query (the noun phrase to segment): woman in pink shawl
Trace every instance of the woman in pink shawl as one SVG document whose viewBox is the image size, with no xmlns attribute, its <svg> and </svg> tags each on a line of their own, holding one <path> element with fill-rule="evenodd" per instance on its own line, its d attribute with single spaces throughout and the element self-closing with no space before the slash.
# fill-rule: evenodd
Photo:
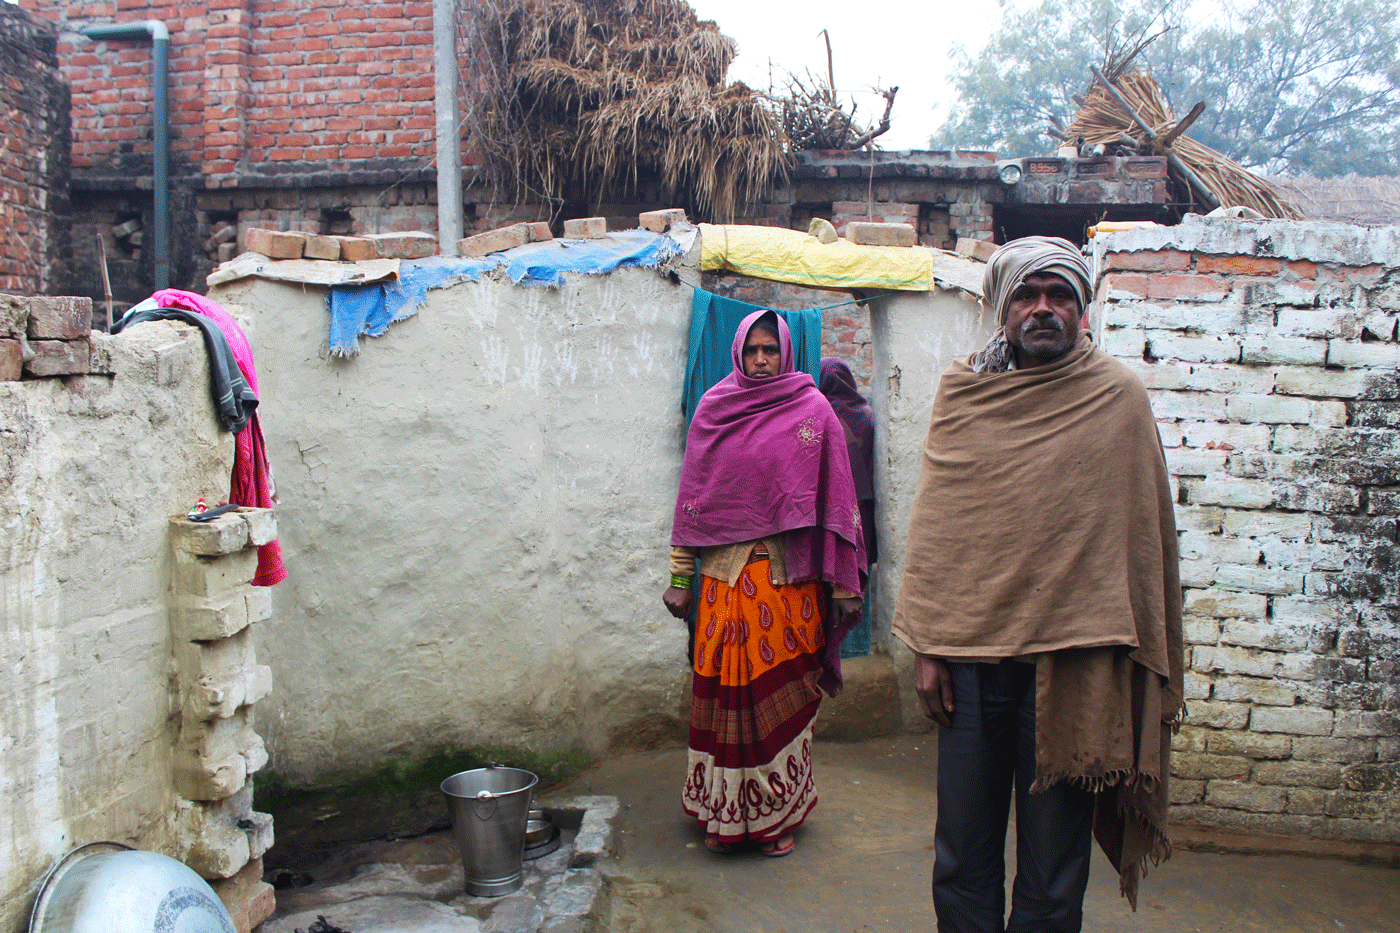
<svg viewBox="0 0 1400 933">
<path fill-rule="evenodd" d="M 817 803 L 811 760 L 812 729 L 822 690 L 833 696 L 840 690 L 840 641 L 859 618 L 865 561 L 861 523 L 842 426 L 808 374 L 795 371 L 787 323 L 771 311 L 758 311 L 743 320 L 733 342 L 734 371 L 702 396 L 690 427 L 673 525 L 670 586 L 663 597 L 669 612 L 683 620 L 695 611 L 690 750 L 682 806 L 704 828 L 707 847 L 724 853 L 747 841 L 768 856 L 784 856 L 794 850 L 793 832 Z"/>
</svg>

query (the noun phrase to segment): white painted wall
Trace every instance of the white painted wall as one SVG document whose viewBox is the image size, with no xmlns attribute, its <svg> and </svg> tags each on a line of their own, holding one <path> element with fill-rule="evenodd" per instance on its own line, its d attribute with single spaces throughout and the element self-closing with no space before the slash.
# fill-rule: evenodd
<svg viewBox="0 0 1400 933">
<path fill-rule="evenodd" d="M 924 723 L 913 688 L 913 655 L 902 642 L 890 636 L 889 627 L 902 577 L 910 511 L 923 462 L 923 444 L 928 428 L 935 393 L 941 373 L 958 357 L 967 355 L 985 345 L 996 325 L 993 317 L 962 292 L 949 291 L 926 293 L 902 293 L 877 300 L 871 307 L 872 349 L 872 402 L 877 415 L 876 450 L 877 515 L 881 555 L 876 600 L 876 631 L 872 633 L 872 643 L 880 644 L 893 656 L 900 681 L 905 724 Z"/>
<path fill-rule="evenodd" d="M 434 291 L 418 314 L 363 342 L 361 355 L 345 361 L 328 357 L 325 289 L 250 280 L 221 287 L 210 297 L 254 321 L 265 430 L 281 497 L 277 515 L 290 578 L 274 590 L 274 617 L 256 629 L 258 658 L 274 667 L 274 694 L 258 704 L 259 726 L 277 772 L 301 780 L 443 745 L 503 744 L 543 751 L 578 746 L 595 753 L 664 732 L 683 737 L 688 705 L 686 630 L 661 607 L 683 429 L 680 408 L 692 290 L 651 271 L 626 270 L 603 277 L 574 277 L 559 291 L 486 281 Z M 906 498 L 912 491 L 937 370 L 984 339 L 975 306 L 949 292 L 882 299 L 883 333 L 897 346 L 882 359 L 904 374 L 888 432 L 887 488 Z M 882 517 L 890 569 L 897 573 L 908 508 L 902 501 Z"/>
<path fill-rule="evenodd" d="M 205 350 L 194 328 L 157 321 L 115 336 L 93 333 L 96 358 L 110 357 L 114 374 L 0 383 L 0 714 L 0 931 L 23 929 L 37 885 L 52 862 L 78 843 L 110 839 L 162 852 L 175 850 L 172 757 L 176 727 L 170 681 L 168 517 L 187 509 L 197 497 L 225 497 L 232 460 L 232 435 L 219 431 L 210 398 Z"/>
<path fill-rule="evenodd" d="M 274 619 L 258 629 L 258 652 L 276 671 L 274 694 L 258 708 L 275 770 L 295 778 L 369 764 L 438 744 L 605 748 L 610 740 L 663 716 L 674 729 L 683 697 L 686 632 L 660 606 L 682 436 L 679 404 L 691 291 L 653 272 L 630 270 L 599 278 L 578 277 L 557 291 L 485 281 L 433 291 L 418 314 L 365 341 L 361 355 L 347 360 L 328 358 L 325 289 L 264 282 L 230 286 L 212 297 L 254 321 L 266 436 L 281 498 L 277 517 L 290 578 L 274 590 Z"/>
</svg>

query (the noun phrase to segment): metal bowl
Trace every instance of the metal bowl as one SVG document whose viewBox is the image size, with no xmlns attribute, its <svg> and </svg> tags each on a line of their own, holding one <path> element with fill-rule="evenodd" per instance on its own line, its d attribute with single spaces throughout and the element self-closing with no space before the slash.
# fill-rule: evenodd
<svg viewBox="0 0 1400 933">
<path fill-rule="evenodd" d="M 547 842 L 555 831 L 555 824 L 547 815 L 542 818 L 531 818 L 526 822 L 526 848 L 537 846 Z"/>
<path fill-rule="evenodd" d="M 28 933 L 236 933 L 229 913 L 208 883 L 191 869 L 173 858 L 111 842 L 86 843 L 68 853 L 48 874 L 34 903 Z"/>
<path fill-rule="evenodd" d="M 561 831 L 552 818 L 544 809 L 531 809 L 528 814 L 524 860 L 533 860 L 549 854 L 558 849 L 561 843 Z"/>
</svg>

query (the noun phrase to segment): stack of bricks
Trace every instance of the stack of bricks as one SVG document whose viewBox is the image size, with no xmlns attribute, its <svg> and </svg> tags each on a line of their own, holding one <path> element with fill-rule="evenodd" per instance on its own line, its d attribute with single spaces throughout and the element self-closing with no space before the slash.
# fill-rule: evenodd
<svg viewBox="0 0 1400 933">
<path fill-rule="evenodd" d="M 456 244 L 458 255 L 465 258 L 475 258 L 516 248 L 532 242 L 542 242 L 552 240 L 553 236 L 548 223 L 543 221 L 518 223 L 462 238 Z"/>
<path fill-rule="evenodd" d="M 1111 235 L 1095 248 L 1102 261 L 1103 347 L 1138 372 L 1149 390 L 1177 496 L 1187 651 L 1186 693 L 1189 716 L 1174 744 L 1172 795 L 1176 818 L 1255 831 L 1379 842 L 1400 842 L 1400 585 L 1397 528 L 1400 517 L 1400 342 L 1400 249 L 1362 227 L 1227 221 Z"/>
<path fill-rule="evenodd" d="M 174 604 L 171 615 L 180 728 L 175 757 L 175 784 L 179 797 L 175 819 L 181 849 L 176 856 L 209 881 L 229 909 L 239 933 L 248 933 L 271 914 L 275 906 L 273 889 L 262 881 L 262 855 L 274 842 L 271 816 L 253 811 L 250 777 L 268 762 L 263 743 L 252 727 L 252 705 L 271 691 L 271 669 L 255 663 L 250 626 L 271 616 L 270 590 L 250 585 L 257 567 L 258 547 L 277 538 L 273 510 L 242 508 L 202 523 L 183 515 L 170 518 Z"/>
<path fill-rule="evenodd" d="M 244 244 L 246 249 L 277 260 L 308 258 L 326 260 L 363 261 L 375 259 L 417 259 L 436 255 L 438 248 L 436 236 L 419 231 L 365 235 L 361 237 L 317 235 L 296 231 L 276 231 L 253 227 L 244 233 Z"/>
<path fill-rule="evenodd" d="M 75 297 L 23 297 L 0 294 L 0 381 L 84 375 L 91 370 L 92 347 L 91 336 L 92 304 L 90 299 Z"/>
<path fill-rule="evenodd" d="M 843 230 L 850 222 L 862 222 L 917 225 L 920 211 L 920 204 L 885 201 L 835 201 L 832 205 L 831 223 L 839 230 Z"/>
<path fill-rule="evenodd" d="M 69 154 L 71 135 L 68 90 L 58 71 L 55 29 L 49 24 L 9 4 L 0 4 L 0 140 L 0 230 L 0 291 L 21 294 L 40 294 L 66 289 L 69 264 Z"/>
</svg>

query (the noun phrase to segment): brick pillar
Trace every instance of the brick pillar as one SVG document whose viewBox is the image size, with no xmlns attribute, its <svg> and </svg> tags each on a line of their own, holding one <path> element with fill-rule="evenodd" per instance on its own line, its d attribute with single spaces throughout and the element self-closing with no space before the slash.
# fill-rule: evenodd
<svg viewBox="0 0 1400 933">
<path fill-rule="evenodd" d="M 257 546 L 275 540 L 276 528 L 273 510 L 243 508 L 201 524 L 182 515 L 170 518 L 174 569 L 172 625 L 180 716 L 179 740 L 175 755 L 175 785 L 180 797 L 175 818 L 181 849 L 176 856 L 209 881 L 229 909 L 239 933 L 251 931 L 271 914 L 275 906 L 273 888 L 261 881 L 263 854 L 273 843 L 272 817 L 253 811 L 250 776 L 266 764 L 267 756 L 262 740 L 252 729 L 251 705 L 271 690 L 271 669 L 255 663 L 250 626 L 271 616 L 270 591 L 250 586 L 257 564 Z"/>
<path fill-rule="evenodd" d="M 89 297 L 25 297 L 0 294 L 0 381 L 81 375 L 91 371 L 92 344 L 91 335 L 92 306 Z"/>
<path fill-rule="evenodd" d="M 233 175 L 247 148 L 247 114 L 253 103 L 249 71 L 249 59 L 251 52 L 251 20 L 250 0 L 210 0 L 207 27 L 204 38 L 204 84 L 203 153 L 202 170 L 210 187 L 231 185 Z"/>
</svg>

